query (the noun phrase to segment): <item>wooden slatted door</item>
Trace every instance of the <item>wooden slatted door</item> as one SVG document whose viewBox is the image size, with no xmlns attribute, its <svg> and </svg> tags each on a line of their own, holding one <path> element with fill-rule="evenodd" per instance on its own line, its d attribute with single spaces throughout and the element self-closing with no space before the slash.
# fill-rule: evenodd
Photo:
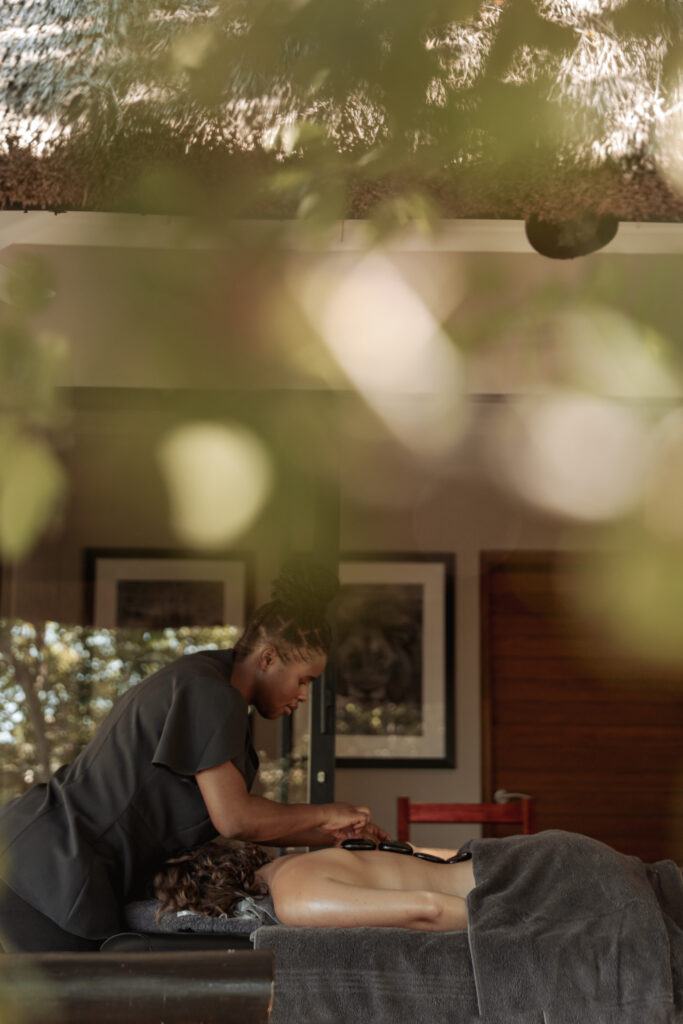
<svg viewBox="0 0 683 1024">
<path fill-rule="evenodd" d="M 616 648 L 564 600 L 574 573 L 588 571 L 578 557 L 531 553 L 483 554 L 482 559 L 482 622 L 484 797 L 490 800 L 497 789 L 531 794 L 536 799 L 537 829 L 560 828 L 593 836 L 626 853 L 651 861 L 669 857 L 683 865 L 683 669 L 676 672 L 640 662 Z"/>
</svg>

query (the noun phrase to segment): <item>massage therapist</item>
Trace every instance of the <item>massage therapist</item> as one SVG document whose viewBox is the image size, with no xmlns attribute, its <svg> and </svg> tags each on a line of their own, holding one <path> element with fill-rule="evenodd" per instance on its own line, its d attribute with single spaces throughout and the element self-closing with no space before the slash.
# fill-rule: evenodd
<svg viewBox="0 0 683 1024">
<path fill-rule="evenodd" d="M 386 835 L 369 821 L 370 810 L 345 803 L 283 805 L 249 794 L 259 763 L 250 739 L 248 705 L 270 720 L 292 714 L 325 667 L 332 633 L 324 612 L 338 585 L 333 575 L 300 561 L 285 568 L 274 585 L 272 600 L 256 609 L 235 649 L 184 655 L 131 688 L 115 705 L 90 742 L 72 763 L 0 809 L 0 941 L 6 952 L 97 950 L 106 937 L 126 928 L 122 910 L 139 885 L 162 861 L 191 849 L 220 834 L 275 845 L 329 845 L 336 840 L 368 831 L 378 839 Z"/>
</svg>

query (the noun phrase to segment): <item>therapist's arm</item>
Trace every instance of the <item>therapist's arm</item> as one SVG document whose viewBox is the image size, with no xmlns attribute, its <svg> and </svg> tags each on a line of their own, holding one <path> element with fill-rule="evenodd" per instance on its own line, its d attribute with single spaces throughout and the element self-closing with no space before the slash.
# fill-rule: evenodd
<svg viewBox="0 0 683 1024">
<path fill-rule="evenodd" d="M 346 829 L 342 829 L 335 832 L 325 832 L 320 829 L 311 830 L 307 832 L 284 836 L 269 840 L 266 844 L 280 847 L 295 846 L 322 847 L 339 845 L 347 838 L 368 838 L 377 843 L 383 840 L 391 840 L 390 835 L 373 822 L 368 822 L 360 832 L 352 832 Z"/>
<path fill-rule="evenodd" d="M 308 841 L 310 832 L 320 830 L 325 834 L 333 836 L 347 829 L 351 835 L 359 835 L 369 823 L 370 809 L 346 803 L 306 804 L 280 804 L 262 797 L 249 794 L 243 776 L 231 761 L 221 765 L 196 773 L 195 777 L 214 827 L 222 836 L 264 843 L 274 843 L 282 837 L 289 837 L 286 845 L 294 845 L 293 838 L 302 837 L 304 841 L 297 840 L 298 845 L 311 845 Z"/>
</svg>

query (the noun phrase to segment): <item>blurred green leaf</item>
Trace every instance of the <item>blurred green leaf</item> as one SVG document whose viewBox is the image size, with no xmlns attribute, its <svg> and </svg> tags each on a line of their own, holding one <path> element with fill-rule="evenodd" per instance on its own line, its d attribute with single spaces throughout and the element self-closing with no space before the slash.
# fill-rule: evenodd
<svg viewBox="0 0 683 1024">
<path fill-rule="evenodd" d="M 487 77 L 501 80 L 510 72 L 513 60 L 520 48 L 525 47 L 540 51 L 547 50 L 557 54 L 564 54 L 572 50 L 577 38 L 573 29 L 549 20 L 541 15 L 537 5 L 531 0 L 507 0 L 501 7 L 501 14 L 494 40 L 488 55 L 485 73 Z"/>
<path fill-rule="evenodd" d="M 683 76 L 683 38 L 679 37 L 678 41 L 670 47 L 663 60 L 663 77 L 667 86 L 671 89 L 676 89 L 680 87 L 680 83 Z"/>
<path fill-rule="evenodd" d="M 610 19 L 616 31 L 623 34 L 644 35 L 665 33 L 676 37 L 680 31 L 681 19 L 680 4 L 675 0 L 628 0 L 611 13 Z"/>
<path fill-rule="evenodd" d="M 34 313 L 44 308 L 54 295 L 54 283 L 46 261 L 38 257 L 30 255 L 21 255 L 12 261 L 7 268 L 5 289 L 7 297 L 10 303 L 23 313 Z"/>
<path fill-rule="evenodd" d="M 438 208 L 434 201 L 423 191 L 417 189 L 392 199 L 384 200 L 373 209 L 370 222 L 375 234 L 375 239 L 378 243 L 398 230 L 411 227 L 415 229 L 426 238 L 434 237 L 438 233 L 440 221 Z"/>
<path fill-rule="evenodd" d="M 61 404 L 57 390 L 69 353 L 68 343 L 63 336 L 48 332 L 36 334 L 29 328 L 27 317 L 14 315 L 9 323 L 0 327 L 0 408 L 19 417 L 25 422 L 40 426 L 49 426 L 61 412 Z"/>
<path fill-rule="evenodd" d="M 683 547 L 679 544 L 663 543 L 646 532 L 636 523 L 626 524 L 616 535 L 617 545 L 614 532 L 598 560 L 599 574 L 579 597 L 588 612 L 599 616 L 623 646 L 654 662 L 683 664 L 683 632 L 680 626 L 680 609 L 683 604 Z"/>
<path fill-rule="evenodd" d="M 5 559 L 16 562 L 25 557 L 55 512 L 64 495 L 66 488 L 65 474 L 59 462 L 46 443 L 40 440 L 17 435 L 0 450 L 0 552 Z"/>
</svg>

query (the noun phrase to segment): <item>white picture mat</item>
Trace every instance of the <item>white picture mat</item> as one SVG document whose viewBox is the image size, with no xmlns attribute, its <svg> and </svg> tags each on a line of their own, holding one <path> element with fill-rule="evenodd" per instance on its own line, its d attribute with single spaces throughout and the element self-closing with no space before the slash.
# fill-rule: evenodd
<svg viewBox="0 0 683 1024">
<path fill-rule="evenodd" d="M 247 571 L 245 563 L 237 560 L 219 560 L 196 558 L 160 558 L 96 556 L 94 563 L 94 624 L 104 628 L 113 628 L 117 626 L 117 608 L 118 586 L 121 581 L 217 581 L 223 583 L 223 623 L 241 628 L 245 626 Z"/>
</svg>

